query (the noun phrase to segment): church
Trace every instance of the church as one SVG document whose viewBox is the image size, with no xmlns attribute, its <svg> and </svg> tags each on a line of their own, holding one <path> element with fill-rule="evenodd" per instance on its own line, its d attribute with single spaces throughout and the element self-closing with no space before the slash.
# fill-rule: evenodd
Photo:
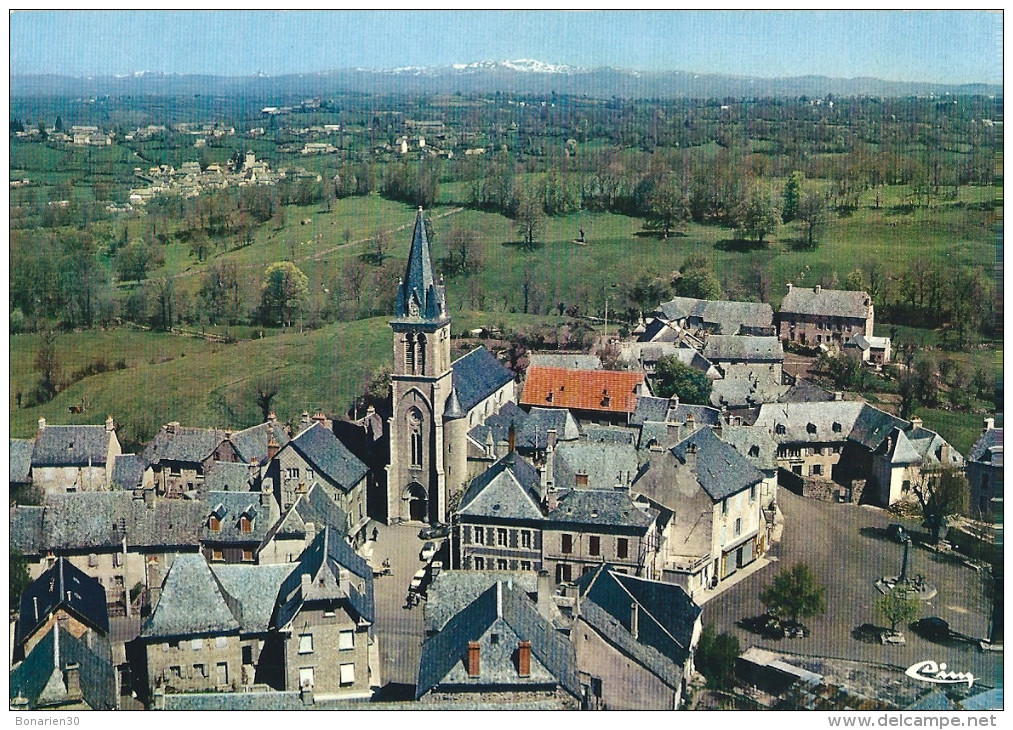
<svg viewBox="0 0 1013 730">
<path fill-rule="evenodd" d="M 393 332 L 393 364 L 391 380 L 390 462 L 387 468 L 387 523 L 414 521 L 434 524 L 448 522 L 448 501 L 465 487 L 468 477 L 468 431 L 516 399 L 514 374 L 482 346 L 451 362 L 451 326 L 443 281 L 435 279 L 423 210 L 418 208 L 405 274 L 398 286 L 394 318 L 389 322 Z"/>
</svg>

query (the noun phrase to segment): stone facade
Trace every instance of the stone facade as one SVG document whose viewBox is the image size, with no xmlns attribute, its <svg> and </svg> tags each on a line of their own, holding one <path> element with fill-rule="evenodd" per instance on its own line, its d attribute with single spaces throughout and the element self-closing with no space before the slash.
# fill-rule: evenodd
<svg viewBox="0 0 1013 730">
<path fill-rule="evenodd" d="M 317 609 L 305 609 L 300 612 L 285 640 L 285 689 L 291 691 L 311 689 L 316 698 L 324 699 L 332 697 L 370 697 L 369 636 L 368 626 L 360 625 L 344 610 L 339 608 L 332 611 Z"/>
<path fill-rule="evenodd" d="M 241 638 L 237 635 L 204 636 L 147 644 L 146 649 L 149 688 L 164 687 L 171 691 L 189 692 L 202 691 L 234 691 L 243 685 Z"/>
</svg>

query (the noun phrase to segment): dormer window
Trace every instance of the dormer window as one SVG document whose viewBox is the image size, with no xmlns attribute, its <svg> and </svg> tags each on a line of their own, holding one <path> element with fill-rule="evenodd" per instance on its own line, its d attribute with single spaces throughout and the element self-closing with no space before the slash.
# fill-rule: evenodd
<svg viewBox="0 0 1013 730">
<path fill-rule="evenodd" d="M 216 515 L 212 514 L 209 518 L 209 527 L 211 531 L 215 532 L 219 532 L 221 528 L 221 523 L 219 519 Z"/>
<path fill-rule="evenodd" d="M 240 531 L 246 533 L 252 532 L 253 527 L 253 523 L 252 518 L 246 515 L 242 515 L 240 519 Z"/>
<path fill-rule="evenodd" d="M 759 449 L 758 445 L 752 445 L 749 450 L 749 456 L 755 458 L 759 456 Z"/>
<path fill-rule="evenodd" d="M 601 401 L 601 405 L 606 408 L 610 406 L 611 397 L 606 388 L 603 392 L 602 400 Z"/>
<path fill-rule="evenodd" d="M 811 422 L 807 424 L 807 433 L 812 434 L 810 435 L 815 435 L 817 431 L 815 424 L 811 423 Z"/>
<path fill-rule="evenodd" d="M 579 487 L 584 487 L 588 486 L 588 474 L 575 474 L 575 485 Z"/>
<path fill-rule="evenodd" d="M 786 428 L 784 424 L 777 424 L 775 427 L 775 433 L 779 435 L 784 435 L 786 432 Z"/>
<path fill-rule="evenodd" d="M 842 425 L 838 422 L 835 421 L 832 425 L 832 429 L 834 433 L 840 433 L 842 430 Z"/>
</svg>

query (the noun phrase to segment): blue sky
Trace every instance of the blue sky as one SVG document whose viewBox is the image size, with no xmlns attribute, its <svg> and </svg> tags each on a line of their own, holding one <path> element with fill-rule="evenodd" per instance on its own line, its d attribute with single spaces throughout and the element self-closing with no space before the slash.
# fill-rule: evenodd
<svg viewBox="0 0 1013 730">
<path fill-rule="evenodd" d="M 643 70 L 672 70 L 763 76 L 819 74 L 838 77 L 871 76 L 891 80 L 1001 83 L 1002 15 L 983 12 L 848 11 L 556 12 L 529 11 L 471 12 L 348 11 L 280 12 L 234 11 L 28 11 L 10 15 L 11 72 L 80 75 L 123 74 L 141 70 L 232 75 L 298 73 L 350 67 L 387 68 L 527 58 L 582 67 L 613 66 Z"/>
</svg>

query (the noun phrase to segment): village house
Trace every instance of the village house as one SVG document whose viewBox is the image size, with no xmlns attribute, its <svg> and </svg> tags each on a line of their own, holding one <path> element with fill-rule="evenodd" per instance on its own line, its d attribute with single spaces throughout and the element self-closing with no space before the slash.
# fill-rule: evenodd
<svg viewBox="0 0 1013 730">
<path fill-rule="evenodd" d="M 212 491 L 208 493 L 203 501 L 208 512 L 201 536 L 202 553 L 209 562 L 242 563 L 255 563 L 258 551 L 268 531 L 280 516 L 272 494 L 264 492 Z"/>
<path fill-rule="evenodd" d="M 676 325 L 676 331 L 689 330 L 703 336 L 708 334 L 731 335 L 751 335 L 768 336 L 774 333 L 772 308 L 767 303 L 740 302 L 720 300 L 706 300 L 683 297 L 676 297 L 670 301 L 661 303 L 652 314 L 653 318 L 661 321 L 654 327 L 660 331 L 667 326 Z M 642 334 L 640 341 L 653 341 L 653 338 L 644 339 Z"/>
<path fill-rule="evenodd" d="M 782 341 L 814 346 L 822 344 L 842 347 L 856 335 L 874 336 L 874 307 L 870 296 L 866 292 L 824 289 L 819 284 L 812 288 L 794 287 L 789 282 L 787 295 L 782 299 L 778 320 L 778 335 Z"/>
<path fill-rule="evenodd" d="M 681 708 L 687 681 L 695 672 L 693 658 L 702 630 L 700 608 L 680 586 L 626 575 L 603 563 L 577 581 L 570 638 L 575 651 L 580 682 L 590 709 L 629 710 L 675 710 Z"/>
<path fill-rule="evenodd" d="M 989 521 L 993 520 L 1001 511 L 1004 494 L 1003 486 L 1004 482 L 1003 471 L 1004 466 L 1003 449 L 1003 427 L 996 428 L 994 417 L 985 418 L 982 433 L 968 454 L 965 470 L 970 487 L 969 511 L 972 516 Z"/>
<path fill-rule="evenodd" d="M 10 438 L 9 443 L 9 484 L 12 497 L 30 488 L 32 484 L 31 472 L 32 466 L 32 458 L 35 442 L 29 439 L 18 439 Z"/>
<path fill-rule="evenodd" d="M 256 553 L 256 559 L 259 564 L 290 563 L 297 560 L 305 546 L 313 541 L 317 531 L 328 528 L 332 533 L 343 537 L 347 536 L 351 522 L 349 517 L 320 484 L 315 484 L 304 494 L 298 495 L 295 501 L 267 531 Z"/>
<path fill-rule="evenodd" d="M 659 341 L 649 342 L 623 342 L 619 344 L 620 352 L 620 359 L 631 367 L 641 370 L 649 375 L 654 374 L 659 360 L 664 357 L 673 357 L 683 364 L 705 374 L 709 380 L 713 381 L 720 378 L 721 374 L 714 365 L 695 348 L 678 342 Z M 700 347 L 698 342 L 695 347 Z"/>
<path fill-rule="evenodd" d="M 643 372 L 584 370 L 535 366 L 527 368 L 520 405 L 528 407 L 535 407 L 568 409 L 580 422 L 625 424 L 635 409 L 637 396 L 649 395 Z"/>
<path fill-rule="evenodd" d="M 423 643 L 415 698 L 427 703 L 439 703 L 446 708 L 468 700 L 489 707 L 577 709 L 582 705 L 574 649 L 521 589 L 499 579 L 452 617 Z"/>
<path fill-rule="evenodd" d="M 23 660 L 13 666 L 9 679 L 10 710 L 55 710 L 59 711 L 114 710 L 119 708 L 116 675 L 108 654 L 108 644 L 101 642 L 88 643 L 87 638 L 79 638 L 66 629 L 63 621 L 57 621 Z"/>
<path fill-rule="evenodd" d="M 69 426 L 47 425 L 45 417 L 40 417 L 31 459 L 31 476 L 33 485 L 46 493 L 68 493 L 88 491 L 101 491 L 109 489 L 115 456 L 121 453 L 121 448 L 115 432 L 115 426 L 112 417 L 108 418 L 104 426 L 91 426 L 77 425 Z"/>
<path fill-rule="evenodd" d="M 891 357 L 891 340 L 887 337 L 868 336 L 864 334 L 856 334 L 844 344 L 844 351 L 857 352 L 863 362 L 878 366 L 889 364 Z"/>
<path fill-rule="evenodd" d="M 720 440 L 711 428 L 698 430 L 671 449 L 649 455 L 650 460 L 633 484 L 632 491 L 660 511 L 661 537 L 657 558 L 657 578 L 682 586 L 691 597 L 717 584 L 765 553 L 767 548 L 767 533 L 763 523 L 760 498 L 764 475 L 733 448 Z"/>
</svg>

